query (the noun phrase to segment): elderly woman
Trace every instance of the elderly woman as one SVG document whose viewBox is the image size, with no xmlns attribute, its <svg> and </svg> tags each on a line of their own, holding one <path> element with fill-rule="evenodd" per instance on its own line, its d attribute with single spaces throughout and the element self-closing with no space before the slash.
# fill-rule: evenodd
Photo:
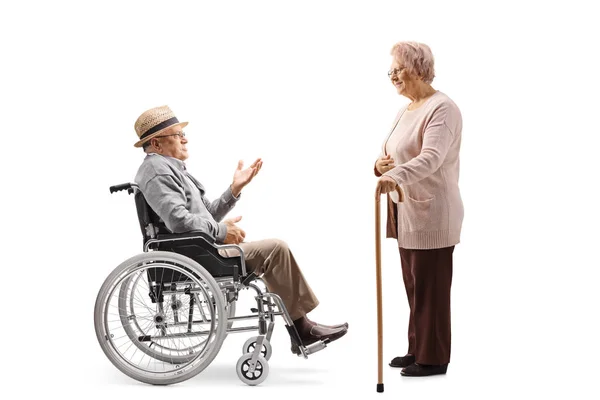
<svg viewBox="0 0 600 400">
<path fill-rule="evenodd" d="M 377 198 L 382 193 L 388 193 L 388 216 L 387 237 L 397 237 L 404 281 L 410 309 L 407 355 L 392 359 L 390 366 L 403 368 L 401 374 L 405 376 L 424 376 L 446 373 L 450 357 L 451 339 L 450 298 L 452 274 L 452 258 L 454 246 L 459 243 L 463 216 L 463 206 L 458 185 L 462 119 L 459 109 L 449 97 L 431 86 L 434 76 L 434 59 L 428 45 L 412 42 L 398 42 L 391 50 L 393 59 L 389 76 L 398 93 L 412 102 L 401 108 L 383 145 L 381 154 L 375 164 L 375 173 L 379 178 L 377 185 Z M 397 204 L 396 185 L 401 188 L 405 196 L 402 204 Z"/>
</svg>

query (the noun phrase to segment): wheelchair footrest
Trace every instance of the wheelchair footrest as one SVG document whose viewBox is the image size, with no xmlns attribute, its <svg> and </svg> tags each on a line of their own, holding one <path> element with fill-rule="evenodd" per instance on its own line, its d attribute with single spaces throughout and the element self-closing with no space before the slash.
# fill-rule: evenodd
<svg viewBox="0 0 600 400">
<path fill-rule="evenodd" d="M 321 340 L 314 343 L 305 347 L 306 354 L 308 355 L 313 354 L 317 352 L 326 348 L 327 347 L 327 343 L 329 343 L 329 339 L 324 339 L 326 340 Z"/>
<path fill-rule="evenodd" d="M 295 326 L 286 325 L 287 330 L 290 335 L 292 342 L 292 351 L 299 356 L 304 355 L 305 359 L 309 355 L 315 353 L 324 349 L 330 341 L 329 339 L 320 340 L 316 342 L 306 346 L 303 344 L 301 339 Z M 304 348 L 304 351 L 300 350 Z"/>
</svg>

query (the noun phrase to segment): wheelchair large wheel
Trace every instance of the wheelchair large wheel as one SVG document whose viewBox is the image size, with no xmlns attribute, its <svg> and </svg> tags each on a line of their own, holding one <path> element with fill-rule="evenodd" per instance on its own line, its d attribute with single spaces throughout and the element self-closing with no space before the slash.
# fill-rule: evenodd
<svg viewBox="0 0 600 400">
<path fill-rule="evenodd" d="M 134 344 L 138 346 L 140 350 L 154 358 L 165 362 L 174 363 L 184 363 L 189 361 L 195 356 L 194 354 L 174 355 L 171 347 L 167 344 L 156 342 L 151 345 L 146 344 L 137 340 L 141 336 L 151 335 L 151 332 L 146 333 L 146 329 L 154 330 L 154 326 L 148 325 L 141 326 L 139 322 L 139 318 L 131 318 L 132 315 L 139 315 L 140 311 L 135 309 L 139 304 L 135 296 L 131 294 L 140 290 L 148 292 L 148 282 L 144 274 L 138 274 L 137 276 L 125 279 L 121 286 L 119 297 L 119 312 L 122 324 L 125 331 Z M 189 297 L 185 296 L 182 300 L 173 293 L 170 298 L 166 298 L 163 307 L 167 313 L 173 313 L 173 319 L 176 319 L 176 313 L 181 309 L 189 309 Z M 228 319 L 235 316 L 236 306 L 236 301 L 234 300 L 228 303 L 225 303 L 226 313 L 228 317 L 227 330 L 231 329 L 234 321 Z M 142 308 L 141 313 L 145 313 Z"/>
<path fill-rule="evenodd" d="M 135 256 L 119 265 L 108 277 L 101 288 L 96 301 L 94 319 L 97 338 L 103 350 L 111 362 L 126 375 L 145 383 L 164 385 L 180 382 L 195 376 L 210 364 L 221 348 L 227 330 L 227 314 L 223 294 L 212 276 L 198 263 L 184 256 L 169 252 L 154 251 Z"/>
<path fill-rule="evenodd" d="M 187 363 L 195 357 L 195 353 L 203 343 L 198 343 L 192 348 L 187 348 L 183 354 L 168 341 L 161 340 L 148 343 L 138 340 L 138 338 L 152 335 L 152 331 L 156 329 L 156 325 L 139 322 L 152 320 L 155 311 L 146 307 L 140 300 L 149 291 L 147 274 L 140 273 L 125 279 L 121 285 L 119 296 L 119 314 L 124 330 L 130 339 L 141 351 L 158 360 L 174 364 Z M 180 322 L 180 313 L 190 309 L 191 296 L 174 293 L 163 298 L 162 310 L 167 320 L 171 320 L 176 323 Z M 233 317 L 235 313 L 235 300 L 229 304 L 225 304 L 227 317 Z M 233 322 L 228 320 L 227 329 L 230 329 Z M 214 305 L 215 299 L 211 294 L 210 299 Z M 196 311 L 204 311 L 203 308 Z"/>
</svg>

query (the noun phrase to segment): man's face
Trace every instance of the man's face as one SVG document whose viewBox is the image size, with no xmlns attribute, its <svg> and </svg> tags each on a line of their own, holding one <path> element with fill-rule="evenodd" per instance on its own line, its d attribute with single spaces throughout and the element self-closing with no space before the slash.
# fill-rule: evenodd
<svg viewBox="0 0 600 400">
<path fill-rule="evenodd" d="M 180 126 L 172 126 L 158 136 L 152 139 L 152 144 L 154 149 L 157 153 L 184 161 L 188 158 L 188 154 L 186 145 L 189 141 L 183 136 L 184 134 Z"/>
</svg>

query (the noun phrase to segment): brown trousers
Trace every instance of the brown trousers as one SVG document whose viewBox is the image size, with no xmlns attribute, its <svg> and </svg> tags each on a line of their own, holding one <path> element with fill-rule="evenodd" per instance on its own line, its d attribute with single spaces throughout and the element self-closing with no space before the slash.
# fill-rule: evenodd
<svg viewBox="0 0 600 400">
<path fill-rule="evenodd" d="M 239 243 L 244 253 L 246 269 L 253 272 L 262 278 L 269 291 L 280 296 L 293 321 L 300 318 L 315 308 L 319 302 L 304 277 L 290 250 L 284 241 L 277 239 L 268 239 L 259 241 Z M 233 249 L 220 250 L 224 256 L 238 256 L 238 251 Z"/>
<path fill-rule="evenodd" d="M 408 354 L 414 354 L 418 364 L 440 365 L 450 363 L 451 337 L 450 295 L 452 276 L 452 257 L 454 246 L 439 249 L 421 250 L 400 248 L 400 252 L 403 276 L 410 309 L 410 314 L 408 332 Z"/>
</svg>

